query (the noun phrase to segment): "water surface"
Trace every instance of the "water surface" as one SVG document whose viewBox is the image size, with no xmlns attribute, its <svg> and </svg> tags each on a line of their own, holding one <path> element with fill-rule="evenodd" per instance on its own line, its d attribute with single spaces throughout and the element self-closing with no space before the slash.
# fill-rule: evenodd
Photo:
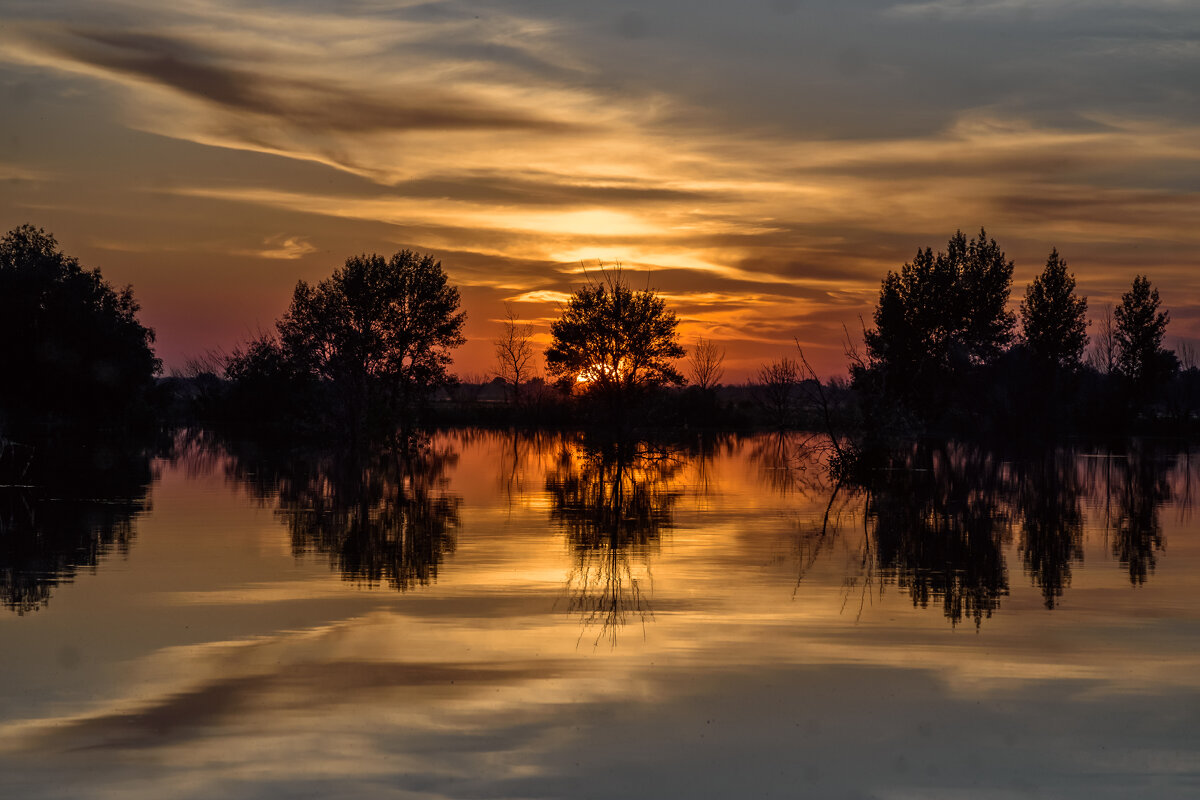
<svg viewBox="0 0 1200 800">
<path fill-rule="evenodd" d="M 828 486 L 787 437 L 719 438 L 687 447 L 586 448 L 574 439 L 463 432 L 438 435 L 418 460 L 288 457 L 181 437 L 167 456 L 100 467 L 61 485 L 2 490 L 0 721 L 0 795 L 7 797 L 844 797 L 848 798 L 1193 797 L 1200 794 L 1200 537 L 1191 499 L 1197 467 L 1184 452 L 1135 443 L 1117 452 L 1070 450 L 1009 459 L 961 444 L 922 448 L 870 492 Z"/>
</svg>

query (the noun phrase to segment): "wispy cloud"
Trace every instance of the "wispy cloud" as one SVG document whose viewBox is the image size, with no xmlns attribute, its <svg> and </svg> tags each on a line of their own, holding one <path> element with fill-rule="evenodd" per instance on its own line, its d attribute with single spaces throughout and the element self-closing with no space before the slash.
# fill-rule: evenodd
<svg viewBox="0 0 1200 800">
<path fill-rule="evenodd" d="M 45 4 L 15 0 L 0 36 L 8 126 L 27 157 L 7 156 L 9 181 L 80 170 L 84 152 L 95 154 L 78 181 L 43 182 L 2 205 L 8 214 L 48 208 L 73 224 L 98 226 L 79 204 L 94 194 L 120 194 L 106 220 L 130 208 L 126 231 L 86 231 L 91 241 L 130 241 L 148 213 L 156 230 L 185 231 L 161 251 L 175 263 L 191 250 L 316 266 L 313 255 L 406 246 L 435 251 L 467 292 L 472 338 L 494 336 L 494 304 L 513 297 L 548 308 L 582 279 L 580 263 L 619 263 L 643 271 L 683 309 L 686 325 L 752 341 L 829 338 L 813 357 L 829 370 L 841 362 L 841 324 L 868 317 L 881 274 L 960 229 L 988 228 L 1018 261 L 1017 282 L 1028 279 L 1054 244 L 1070 259 L 1085 293 L 1110 297 L 1133 272 L 1156 271 L 1168 302 L 1200 295 L 1195 217 L 1200 201 L 1200 103 L 1194 90 L 1200 17 L 1187 3 L 896 2 L 877 0 L 855 4 L 767 3 L 751 8 L 670 0 L 618 5 L 544 4 L 523 0 L 329 4 L 188 0 L 166 6 L 146 2 Z M 198 216 L 224 227 L 221 236 L 183 242 Z M 172 314 L 164 312 L 158 341 L 171 343 Z M 177 303 L 193 299 L 180 266 Z M 81 123 L 65 146 L 63 119 Z"/>
</svg>

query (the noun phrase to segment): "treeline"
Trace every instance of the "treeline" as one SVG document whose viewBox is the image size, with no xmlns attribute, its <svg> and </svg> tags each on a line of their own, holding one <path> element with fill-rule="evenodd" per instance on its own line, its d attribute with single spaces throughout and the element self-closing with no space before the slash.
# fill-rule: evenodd
<svg viewBox="0 0 1200 800">
<path fill-rule="evenodd" d="M 1050 252 L 1043 270 L 1026 288 L 1016 314 L 1009 309 L 1014 264 L 983 230 L 971 241 L 958 231 L 941 253 L 926 249 L 883 279 L 872 328 L 864 331 L 864 348 L 849 347 L 851 385 L 859 426 L 867 430 L 905 429 L 959 434 L 989 432 L 1005 435 L 1128 431 L 1132 428 L 1180 431 L 1188 427 L 1200 405 L 1200 373 L 1193 362 L 1182 366 L 1176 354 L 1162 345 L 1170 317 L 1146 275 L 1136 275 L 1115 309 L 1104 311 L 1089 351 L 1087 298 L 1077 294 L 1075 278 L 1056 249 Z"/>
<path fill-rule="evenodd" d="M 28 430 L 121 430 L 163 422 L 217 426 L 235 434 L 321 439 L 351 445 L 390 439 L 407 444 L 418 430 L 447 423 L 576 427 L 598 424 L 618 431 L 718 428 L 816 428 L 865 448 L 874 439 L 929 433 L 1051 434 L 1140 429 L 1189 430 L 1200 404 L 1200 370 L 1162 345 L 1170 316 L 1146 276 L 1137 275 L 1117 307 L 1100 318 L 1089 350 L 1087 299 L 1076 294 L 1075 278 L 1055 250 L 1014 311 L 1010 309 L 1013 263 L 983 231 L 973 240 L 958 232 L 940 253 L 927 248 L 883 280 L 873 319 L 860 347 L 847 339 L 849 379 L 821 383 L 801 352 L 763 366 L 750 386 L 723 385 L 725 349 L 704 338 L 682 346 L 678 318 L 654 289 L 633 290 L 619 270 L 595 272 L 565 303 L 542 353 L 546 374 L 538 374 L 533 328 L 507 307 L 491 377 L 462 382 L 449 373 L 454 349 L 464 343 L 460 296 L 435 258 L 410 251 L 352 256 L 326 280 L 297 283 L 288 309 L 275 325 L 226 354 L 214 353 L 189 365 L 184 374 L 160 380 L 153 333 L 139 322 L 131 288 L 117 289 L 61 251 L 53 237 L 26 224 L 0 239 L 0 331 L 8 345 L 0 353 L 0 436 L 19 437 Z"/>
</svg>

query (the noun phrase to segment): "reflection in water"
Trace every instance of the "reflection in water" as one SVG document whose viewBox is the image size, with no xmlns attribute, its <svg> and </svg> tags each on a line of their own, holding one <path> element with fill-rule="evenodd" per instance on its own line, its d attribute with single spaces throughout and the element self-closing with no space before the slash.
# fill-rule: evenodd
<svg viewBox="0 0 1200 800">
<path fill-rule="evenodd" d="M 1141 453 L 1009 461 L 962 445 L 914 447 L 868 490 L 795 488 L 773 497 L 751 459 L 756 439 L 708 464 L 687 455 L 589 449 L 550 436 L 541 444 L 454 433 L 410 464 L 380 453 L 358 461 L 325 453 L 288 460 L 216 448 L 214 460 L 175 461 L 154 488 L 155 512 L 136 520 L 137 540 L 128 563 L 53 599 L 49 614 L 1 615 L 6 653 L 0 697 L 0 796 L 33 799 L 78 796 L 174 798 L 415 795 L 445 797 L 940 797 L 1194 797 L 1200 664 L 1194 636 L 1200 616 L 1190 584 L 1200 566 L 1195 525 L 1174 516 L 1184 504 L 1187 465 Z M 392 566 L 382 555 L 346 559 L 353 581 L 439 574 L 438 592 L 362 592 L 330 575 L 325 558 L 340 566 L 348 543 L 384 536 L 360 531 L 376 517 L 398 518 L 422 491 L 431 506 L 454 491 L 444 527 L 421 524 L 383 538 L 426 538 L 431 547 L 401 549 L 403 562 L 434 564 L 424 571 Z M 1152 500 L 1148 538 L 1159 570 L 1135 586 L 1112 553 L 1118 530 L 1145 516 L 1128 502 L 1148 482 L 1169 504 Z M 887 596 L 857 619 L 843 607 L 842 559 L 862 556 L 861 568 Z M 823 548 L 795 603 L 788 600 L 793 575 L 787 549 L 796 520 L 815 521 L 811 544 Z M 579 638 L 616 637 L 623 608 L 622 648 L 580 646 Z M 573 614 L 554 613 L 553 605 L 571 574 Z M 323 550 L 298 566 L 287 549 L 290 531 L 302 551 Z M 965 621 L 953 636 L 942 615 L 947 607 Z M 966 621 L 996 610 L 978 637 Z M 657 619 L 636 634 L 649 597 Z M 1170 562 L 1151 541 L 1171 543 Z"/>
<path fill-rule="evenodd" d="M 1018 479 L 1016 503 L 1020 520 L 1020 551 L 1026 572 L 1042 591 L 1045 608 L 1053 609 L 1071 583 L 1072 564 L 1083 560 L 1083 517 L 1081 504 L 1084 488 L 1075 455 L 1059 449 L 1030 464 L 1024 464 Z"/>
<path fill-rule="evenodd" d="M 546 489 L 552 500 L 551 518 L 564 530 L 575 562 L 567 586 L 569 611 L 582 615 L 585 627 L 600 625 L 597 641 L 607 635 L 614 645 L 618 630 L 633 613 L 644 622 L 651 609 L 642 594 L 641 581 L 650 578 L 649 559 L 663 531 L 671 527 L 673 507 L 682 493 L 671 482 L 681 466 L 680 457 L 639 442 L 597 447 L 584 444 L 564 446 L 554 467 L 546 475 Z"/>
<path fill-rule="evenodd" d="M 21 615 L 45 607 L 57 585 L 71 582 L 80 569 L 94 569 L 115 549 L 124 556 L 134 536 L 136 518 L 149 509 L 148 491 L 152 476 L 149 451 L 82 442 L 75 446 L 23 448 L 9 444 L 0 457 L 0 505 L 0 603 Z"/>
<path fill-rule="evenodd" d="M 1128 572 L 1131 584 L 1142 585 L 1155 570 L 1157 553 L 1164 545 L 1159 513 L 1161 506 L 1171 499 L 1172 493 L 1168 472 L 1174 460 L 1167 461 L 1141 448 L 1134 448 L 1127 457 L 1105 472 L 1111 515 L 1109 524 L 1112 554 Z"/>
<path fill-rule="evenodd" d="M 994 458 L 972 448 L 949 445 L 934 450 L 914 449 L 868 498 L 866 509 L 868 525 L 873 535 L 876 565 L 883 580 L 893 582 L 908 592 L 916 606 L 927 607 L 931 602 L 940 602 L 946 617 L 954 624 L 968 616 L 978 625 L 999 606 L 1000 598 L 1008 594 L 1008 576 L 1001 549 L 1008 531 L 1006 513 L 999 503 L 1006 476 Z"/>
<path fill-rule="evenodd" d="M 448 446 L 426 446 L 417 452 L 402 455 L 386 450 L 358 456 L 346 453 L 326 453 L 281 459 L 234 457 L 229 467 L 234 477 L 260 499 L 276 502 L 278 515 L 287 522 L 295 555 L 325 553 L 346 580 L 372 587 L 384 583 L 400 591 L 435 581 L 443 558 L 454 552 L 459 519 L 460 498 L 445 492 L 446 471 L 458 458 Z"/>
<path fill-rule="evenodd" d="M 996 610 L 1011 588 L 1004 550 L 1015 539 L 1025 573 L 1041 591 L 1046 609 L 1055 608 L 1071 584 L 1073 565 L 1083 561 L 1084 503 L 1089 500 L 1106 510 L 1104 522 L 1114 558 L 1127 570 L 1131 584 L 1140 585 L 1152 574 L 1163 543 L 1160 508 L 1175 498 L 1186 509 L 1189 496 L 1173 486 L 1190 486 L 1192 463 L 1135 444 L 1128 453 L 1083 457 L 1068 448 L 1051 451 L 1036 458 L 1005 461 L 983 448 L 959 443 L 919 444 L 895 456 L 888 470 L 881 470 L 869 487 L 827 487 L 829 511 L 801 542 L 801 578 L 841 529 L 845 506 L 834 507 L 837 496 L 857 496 L 865 532 L 858 562 L 867 587 L 874 581 L 903 588 L 919 608 L 938 603 L 952 625 L 969 618 L 978 626 Z M 764 476 L 795 468 L 778 447 L 764 445 L 753 451 Z M 770 478 L 776 491 L 815 493 L 801 478 Z M 815 474 L 811 464 L 804 476 Z"/>
</svg>

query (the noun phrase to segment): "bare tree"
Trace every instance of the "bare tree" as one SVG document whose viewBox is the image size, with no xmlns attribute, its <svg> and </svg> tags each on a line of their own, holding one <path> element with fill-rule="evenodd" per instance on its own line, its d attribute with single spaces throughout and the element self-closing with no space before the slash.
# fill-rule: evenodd
<svg viewBox="0 0 1200 800">
<path fill-rule="evenodd" d="M 1200 365 L 1200 361 L 1198 361 L 1195 343 L 1191 340 L 1186 340 L 1181 338 L 1177 340 L 1176 353 L 1180 363 L 1180 368 L 1185 371 L 1196 369 Z"/>
<path fill-rule="evenodd" d="M 724 375 L 723 362 L 726 354 L 725 349 L 709 339 L 698 336 L 689 357 L 687 367 L 689 377 L 692 383 L 704 391 L 715 387 Z"/>
<path fill-rule="evenodd" d="M 1092 342 L 1092 346 L 1087 358 L 1089 365 L 1102 374 L 1108 374 L 1114 371 L 1117 362 L 1118 348 L 1112 304 L 1107 304 L 1104 308 L 1100 318 L 1097 322 L 1097 329 Z"/>
<path fill-rule="evenodd" d="M 510 303 L 505 303 L 504 331 L 494 342 L 497 364 L 496 374 L 512 387 L 514 400 L 519 400 L 521 386 L 532 378 L 534 373 L 534 354 L 532 344 L 533 328 L 532 324 L 518 324 L 519 317 L 514 311 Z"/>
<path fill-rule="evenodd" d="M 761 389 L 760 401 L 773 424 L 781 428 L 787 427 L 791 419 L 799 377 L 799 366 L 794 360 L 784 357 L 760 368 L 758 378 Z"/>
</svg>

